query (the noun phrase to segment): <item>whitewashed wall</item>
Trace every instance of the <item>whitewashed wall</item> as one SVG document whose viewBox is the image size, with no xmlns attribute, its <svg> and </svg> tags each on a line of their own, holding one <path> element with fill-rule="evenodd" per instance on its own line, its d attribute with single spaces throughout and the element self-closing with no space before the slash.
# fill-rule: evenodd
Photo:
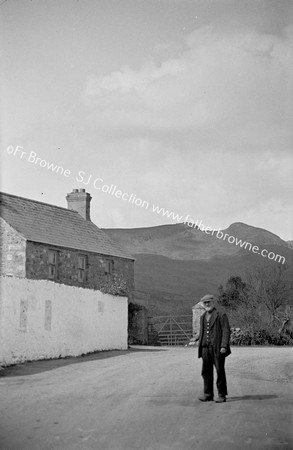
<svg viewBox="0 0 293 450">
<path fill-rule="evenodd" d="M 67 286 L 48 281 L 23 279 L 8 277 L 1 277 L 0 322 L 0 365 L 6 365 L 27 360 L 73 356 L 98 350 L 127 349 L 128 303 L 127 298 L 104 294 L 98 291 Z"/>
<path fill-rule="evenodd" d="M 200 300 L 197 304 L 192 307 L 193 323 L 193 337 L 194 337 L 199 333 L 200 329 L 200 318 L 205 311 L 203 304 Z"/>
</svg>

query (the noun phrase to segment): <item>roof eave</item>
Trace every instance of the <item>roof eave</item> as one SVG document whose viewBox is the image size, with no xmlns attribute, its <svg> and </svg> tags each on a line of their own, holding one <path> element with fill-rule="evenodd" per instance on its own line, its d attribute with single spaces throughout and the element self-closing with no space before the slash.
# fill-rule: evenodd
<svg viewBox="0 0 293 450">
<path fill-rule="evenodd" d="M 24 236 L 25 240 L 28 242 L 34 243 L 43 244 L 47 245 L 64 249 L 70 249 L 80 251 L 97 254 L 98 255 L 105 256 L 109 256 L 116 257 L 121 259 L 125 259 L 135 261 L 136 259 L 130 255 L 129 256 L 125 255 L 122 256 L 117 254 L 111 253 L 100 252 L 83 248 L 76 247 L 68 245 L 69 246 L 63 246 L 59 244 L 52 242 L 41 240 L 33 240 L 29 239 Z"/>
</svg>

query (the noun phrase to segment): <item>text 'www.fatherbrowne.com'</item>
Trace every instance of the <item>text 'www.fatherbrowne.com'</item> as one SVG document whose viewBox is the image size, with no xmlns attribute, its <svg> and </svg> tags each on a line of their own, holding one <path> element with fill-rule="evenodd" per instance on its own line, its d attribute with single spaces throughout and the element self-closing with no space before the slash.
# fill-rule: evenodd
<svg viewBox="0 0 293 450">
<path fill-rule="evenodd" d="M 184 216 L 154 204 L 142 199 L 135 194 L 126 192 L 120 189 L 114 184 L 105 183 L 103 178 L 94 176 L 83 171 L 79 171 L 75 179 L 78 183 L 82 183 L 85 187 L 91 185 L 93 188 L 118 199 L 122 200 L 144 209 L 151 210 L 152 212 L 176 222 L 185 224 L 191 228 L 197 229 L 210 235 L 246 250 L 252 251 L 254 253 L 273 261 L 284 264 L 285 262 L 285 257 L 275 253 L 266 249 L 260 249 L 258 246 L 223 232 L 221 229 L 215 230 L 210 227 L 204 225 L 201 220 L 194 220 L 188 215 Z M 71 170 L 59 165 L 41 158 L 34 151 L 26 152 L 22 146 L 18 146 L 9 145 L 7 148 L 7 153 L 14 156 L 18 156 L 19 158 L 56 174 L 62 175 L 67 178 L 72 175 Z"/>
</svg>

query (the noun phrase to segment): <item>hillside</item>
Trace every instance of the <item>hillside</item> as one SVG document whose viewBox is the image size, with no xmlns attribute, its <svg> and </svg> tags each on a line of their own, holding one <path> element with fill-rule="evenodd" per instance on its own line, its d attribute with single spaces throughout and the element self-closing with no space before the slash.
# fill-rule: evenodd
<svg viewBox="0 0 293 450">
<path fill-rule="evenodd" d="M 147 306 L 151 314 L 189 314 L 193 305 L 207 292 L 216 292 L 219 284 L 225 284 L 228 278 L 233 275 L 244 275 L 252 266 L 277 263 L 261 256 L 212 236 L 208 235 L 197 229 L 190 228 L 183 224 L 177 224 L 135 229 L 104 229 L 108 234 L 136 258 L 135 269 L 135 297 L 137 302 Z M 286 274 L 289 284 L 293 277 L 293 252 L 285 241 L 269 231 L 240 223 L 235 223 L 222 232 L 234 237 L 266 249 L 286 258 Z"/>
<path fill-rule="evenodd" d="M 291 241 L 287 241 L 288 246 L 293 249 L 293 240 L 289 240 Z"/>
<path fill-rule="evenodd" d="M 106 232 L 125 249 L 134 254 L 152 254 L 165 256 L 172 259 L 191 260 L 200 260 L 213 258 L 216 256 L 229 256 L 237 254 L 239 247 L 216 237 L 216 232 L 213 237 L 198 229 L 191 228 L 184 224 L 173 224 L 146 228 L 130 229 L 105 229 Z M 263 229 L 254 227 L 241 223 L 235 223 L 222 232 L 251 243 L 254 245 L 273 245 L 288 248 L 288 244 L 276 235 Z"/>
</svg>

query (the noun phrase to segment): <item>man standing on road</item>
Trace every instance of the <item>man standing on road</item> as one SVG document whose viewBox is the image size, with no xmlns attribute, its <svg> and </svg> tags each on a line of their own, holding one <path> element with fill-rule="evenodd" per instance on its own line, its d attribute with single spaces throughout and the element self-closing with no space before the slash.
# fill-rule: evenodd
<svg viewBox="0 0 293 450">
<path fill-rule="evenodd" d="M 213 376 L 213 366 L 216 366 L 217 378 L 216 382 L 218 393 L 217 403 L 221 403 L 226 402 L 227 391 L 227 387 L 225 369 L 225 359 L 231 352 L 229 343 L 230 339 L 230 328 L 228 318 L 225 313 L 220 313 L 215 307 L 215 297 L 212 295 L 206 295 L 201 299 L 205 312 L 200 319 L 199 345 L 198 350 L 198 357 L 202 359 L 202 375 L 204 383 L 204 394 L 198 399 L 204 402 L 209 401 L 213 401 L 214 397 Z"/>
</svg>

